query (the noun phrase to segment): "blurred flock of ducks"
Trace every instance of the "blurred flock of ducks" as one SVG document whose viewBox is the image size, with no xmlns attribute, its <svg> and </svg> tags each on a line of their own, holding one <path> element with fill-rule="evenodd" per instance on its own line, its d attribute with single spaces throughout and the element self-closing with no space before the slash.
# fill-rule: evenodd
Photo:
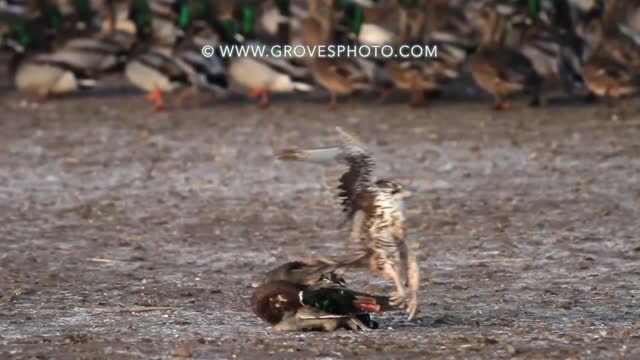
<svg viewBox="0 0 640 360">
<path fill-rule="evenodd" d="M 628 100 L 640 88 L 640 0 L 381 0 L 233 1 L 203 0 L 0 0 L 0 44 L 8 59 L 8 73 L 13 86 L 34 101 L 42 101 L 52 96 L 100 86 L 100 76 L 120 71 L 132 85 L 145 91 L 155 110 L 164 109 L 166 97 L 178 104 L 189 102 L 204 104 L 237 92 L 249 95 L 266 108 L 271 93 L 307 92 L 317 88 L 326 90 L 330 96 L 330 109 L 336 108 L 338 97 L 359 93 L 376 93 L 382 103 L 392 91 L 405 93 L 412 106 L 423 105 L 426 97 L 439 95 L 443 87 L 469 75 L 477 85 L 493 96 L 495 109 L 507 110 L 516 96 L 524 95 L 531 99 L 531 105 L 543 105 L 548 97 L 559 95 L 593 100 L 600 98 L 620 112 L 625 112 Z M 404 44 L 437 46 L 437 58 L 269 58 L 202 56 L 202 45 L 233 45 L 336 44 L 390 45 L 396 47 Z"/>
</svg>

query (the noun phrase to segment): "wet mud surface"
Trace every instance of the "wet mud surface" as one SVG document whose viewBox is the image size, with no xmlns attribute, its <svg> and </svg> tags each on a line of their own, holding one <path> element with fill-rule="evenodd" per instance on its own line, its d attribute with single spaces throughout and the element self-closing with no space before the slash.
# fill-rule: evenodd
<svg viewBox="0 0 640 360">
<path fill-rule="evenodd" d="M 32 108 L 21 106 L 18 95 L 3 93 L 0 103 L 0 358 L 222 358 L 401 358 L 640 358 L 640 118 L 636 113 L 613 122 L 602 105 L 565 106 L 531 109 L 519 104 L 512 113 L 492 113 L 486 103 L 438 104 L 412 111 L 405 105 L 343 104 L 336 113 L 328 113 L 319 101 L 283 101 L 262 112 L 251 105 L 228 104 L 152 114 L 138 96 L 71 97 Z M 422 271 L 420 314 L 410 323 L 402 312 L 378 317 L 383 329 L 367 333 L 274 333 L 250 313 L 248 304 L 253 276 L 283 262 L 306 256 L 339 253 L 346 237 L 319 180 L 322 169 L 314 165 L 276 163 L 271 153 L 280 147 L 333 145 L 333 126 L 340 125 L 364 138 L 377 155 L 379 175 L 402 181 L 414 194 L 407 202 L 408 234 Z M 351 286 L 391 290 L 390 282 L 355 271 L 345 277 Z"/>
</svg>

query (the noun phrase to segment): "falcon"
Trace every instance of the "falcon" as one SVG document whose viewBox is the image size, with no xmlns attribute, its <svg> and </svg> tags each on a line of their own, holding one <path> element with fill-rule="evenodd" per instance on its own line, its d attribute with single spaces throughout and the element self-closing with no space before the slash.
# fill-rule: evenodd
<svg viewBox="0 0 640 360">
<path fill-rule="evenodd" d="M 333 194 L 337 204 L 345 216 L 345 223 L 352 223 L 346 254 L 327 258 L 341 267 L 367 267 L 373 272 L 393 281 L 397 289 L 390 296 L 391 305 L 406 308 L 409 320 L 413 319 L 417 311 L 418 301 L 417 295 L 419 279 L 419 271 L 416 258 L 405 243 L 405 218 L 403 208 L 403 201 L 409 194 L 401 185 L 389 180 L 375 178 L 373 174 L 375 163 L 372 155 L 363 143 L 339 127 L 337 131 L 342 143 L 340 146 L 321 149 L 285 149 L 276 154 L 277 159 L 285 161 L 304 161 L 322 164 L 336 164 L 346 166 L 346 171 L 325 176 L 325 183 Z"/>
</svg>

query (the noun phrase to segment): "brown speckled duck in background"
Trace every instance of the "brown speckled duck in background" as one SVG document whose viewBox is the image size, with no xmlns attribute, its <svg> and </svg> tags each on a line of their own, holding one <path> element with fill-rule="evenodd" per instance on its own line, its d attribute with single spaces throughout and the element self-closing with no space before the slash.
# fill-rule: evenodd
<svg viewBox="0 0 640 360">
<path fill-rule="evenodd" d="M 536 72 L 530 60 L 519 52 L 506 46 L 505 41 L 507 23 L 504 15 L 500 14 L 498 8 L 490 6 L 478 10 L 477 15 L 482 26 L 482 39 L 479 48 L 471 57 L 469 65 L 472 76 L 476 83 L 482 88 L 494 96 L 495 102 L 495 109 L 500 110 L 507 110 L 511 108 L 509 98 L 528 91 L 533 92 L 534 96 L 531 105 L 539 104 L 541 100 L 541 90 L 543 83 L 542 79 Z"/>
<path fill-rule="evenodd" d="M 640 91 L 640 47 L 621 34 L 618 26 L 618 21 L 625 13 L 625 3 L 621 1 L 610 0 L 605 3 L 605 9 L 602 19 L 595 30 L 596 43 L 593 51 L 585 63 L 583 70 L 583 76 L 588 87 L 593 93 L 602 98 L 612 107 L 617 107 L 620 112 L 625 112 L 627 105 L 626 98 Z"/>
<path fill-rule="evenodd" d="M 354 62 L 349 59 L 331 58 L 320 58 L 314 57 L 308 59 L 308 63 L 314 78 L 322 87 L 329 91 L 331 99 L 329 105 L 329 110 L 334 110 L 337 106 L 337 95 L 349 95 L 359 90 L 370 90 L 372 86 L 367 75 Z M 303 22 L 303 40 L 307 46 L 315 46 L 325 44 L 332 40 L 329 33 L 332 28 L 332 21 L 330 20 L 333 14 L 329 11 L 325 11 L 324 7 L 319 6 L 319 10 L 312 12 Z"/>
</svg>

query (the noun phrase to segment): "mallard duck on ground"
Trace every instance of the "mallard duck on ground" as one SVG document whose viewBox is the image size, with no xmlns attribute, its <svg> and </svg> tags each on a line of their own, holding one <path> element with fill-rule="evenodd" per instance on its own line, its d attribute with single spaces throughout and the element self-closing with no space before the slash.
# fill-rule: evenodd
<svg viewBox="0 0 640 360">
<path fill-rule="evenodd" d="M 341 285 L 329 282 L 322 282 L 311 286 L 307 286 L 284 281 L 272 281 L 264 284 L 255 289 L 251 299 L 251 307 L 254 314 L 269 324 L 277 331 L 300 331 L 309 330 L 332 331 L 343 328 L 355 331 L 362 330 L 369 330 L 377 328 L 378 324 L 370 318 L 368 312 L 377 312 L 389 309 L 388 298 L 381 296 L 375 296 L 349 289 Z"/>
</svg>

